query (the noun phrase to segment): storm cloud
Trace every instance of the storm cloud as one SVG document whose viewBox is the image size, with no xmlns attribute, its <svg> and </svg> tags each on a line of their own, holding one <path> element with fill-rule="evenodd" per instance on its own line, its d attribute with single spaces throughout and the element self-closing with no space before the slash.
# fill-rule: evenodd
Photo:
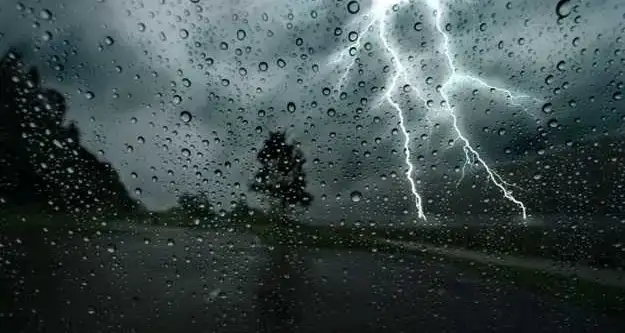
<svg viewBox="0 0 625 333">
<path fill-rule="evenodd" d="M 47 83 L 62 92 L 68 101 L 68 118 L 78 124 L 88 148 L 118 169 L 127 188 L 152 210 L 171 207 L 180 191 L 209 191 L 213 200 L 227 210 L 231 202 L 243 196 L 255 206 L 259 198 L 246 190 L 256 168 L 255 157 L 269 131 L 279 128 L 286 130 L 290 139 L 299 143 L 306 157 L 310 192 L 316 197 L 306 219 L 327 220 L 339 216 L 415 218 L 414 199 L 406 178 L 404 139 L 396 110 L 384 98 L 401 61 L 410 82 L 399 82 L 391 94 L 403 110 L 417 188 L 425 200 L 424 210 L 443 211 L 452 199 L 475 195 L 500 200 L 502 194 L 486 180 L 482 166 L 470 164 L 461 186 L 456 186 L 466 159 L 461 144 L 441 103 L 453 105 L 461 130 L 485 160 L 495 170 L 527 161 L 545 160 L 568 149 L 569 141 L 584 142 L 603 136 L 621 137 L 624 127 L 622 94 L 625 63 L 622 49 L 625 7 L 620 1 L 570 1 L 558 14 L 555 1 L 396 1 L 359 1 L 356 8 L 353 1 L 217 1 L 195 0 L 127 1 L 27 1 L 0 8 L 0 46 L 3 52 L 13 45 L 24 49 L 30 63 L 40 67 Z M 523 97 L 518 99 L 470 80 L 458 80 L 447 86 L 450 99 L 444 102 L 440 89 L 453 74 L 474 77 Z M 518 194 L 521 200 L 531 195 L 531 174 L 501 175 L 509 184 L 522 183 L 530 190 Z M 386 34 L 382 35 L 400 58 L 394 60 L 381 39 L 380 24 L 369 24 L 382 16 Z M 349 195 L 354 191 L 362 193 L 364 200 L 352 202 Z M 445 36 L 437 28 L 435 15 L 439 14 Z M 446 59 L 446 51 L 451 55 L 452 67 Z M 512 214 L 516 207 L 506 204 Z"/>
</svg>

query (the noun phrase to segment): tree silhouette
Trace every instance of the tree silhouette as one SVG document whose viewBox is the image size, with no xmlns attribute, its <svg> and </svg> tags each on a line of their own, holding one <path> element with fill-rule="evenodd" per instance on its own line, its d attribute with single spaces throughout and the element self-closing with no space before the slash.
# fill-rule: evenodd
<svg viewBox="0 0 625 333">
<path fill-rule="evenodd" d="M 137 203 L 129 196 L 116 171 L 107 163 L 99 160 L 80 144 L 81 134 L 75 123 L 64 126 L 66 107 L 65 98 L 57 91 L 43 87 L 40 76 L 36 68 L 28 68 L 18 53 L 12 50 L 0 58 L 0 115 L 3 120 L 0 124 L 0 194 L 2 201 L 15 206 L 25 206 L 40 205 L 40 209 L 50 208 L 57 211 L 80 211 L 84 210 L 112 212 L 138 209 Z"/>
<path fill-rule="evenodd" d="M 208 217 L 214 215 L 213 207 L 207 194 L 203 192 L 198 194 L 184 193 L 179 196 L 177 201 L 179 208 L 183 210 L 185 213 L 194 215 L 196 217 Z"/>
<path fill-rule="evenodd" d="M 265 195 L 273 199 L 278 208 L 283 214 L 288 207 L 292 207 L 296 205 L 309 206 L 313 199 L 312 195 L 305 190 L 307 182 L 303 167 L 305 160 L 302 151 L 293 145 L 286 142 L 286 136 L 285 132 L 270 132 L 269 137 L 265 142 L 263 147 L 257 155 L 257 159 L 262 165 L 260 169 L 255 176 L 255 180 L 251 185 L 251 190 Z"/>
</svg>

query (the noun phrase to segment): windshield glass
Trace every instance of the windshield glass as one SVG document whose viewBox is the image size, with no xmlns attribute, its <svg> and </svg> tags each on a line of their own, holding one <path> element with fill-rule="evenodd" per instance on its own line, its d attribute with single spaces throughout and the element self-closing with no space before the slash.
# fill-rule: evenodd
<svg viewBox="0 0 625 333">
<path fill-rule="evenodd" d="M 332 0 L 303 1 L 127 0 L 5 0 L 0 7 L 0 326 L 8 332 L 168 332 L 182 329 L 216 332 L 474 332 L 478 331 L 561 332 L 623 332 L 625 325 L 625 105 L 623 100 L 625 5 L 622 1 Z"/>
</svg>

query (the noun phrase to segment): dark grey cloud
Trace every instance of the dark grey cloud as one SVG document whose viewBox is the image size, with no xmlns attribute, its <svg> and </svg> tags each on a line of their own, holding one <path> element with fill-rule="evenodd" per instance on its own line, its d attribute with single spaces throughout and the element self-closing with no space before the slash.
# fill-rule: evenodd
<svg viewBox="0 0 625 333">
<path fill-rule="evenodd" d="M 66 95 L 70 106 L 68 117 L 79 124 L 89 148 L 117 167 L 129 189 L 142 188 L 141 200 L 154 209 L 173 205 L 177 191 L 208 191 L 224 208 L 244 194 L 253 205 L 260 199 L 246 190 L 255 168 L 255 151 L 269 131 L 282 128 L 305 152 L 310 180 L 309 189 L 316 197 L 308 219 L 329 220 L 338 216 L 396 216 L 395 220 L 413 220 L 416 212 L 405 174 L 403 140 L 397 113 L 383 98 L 398 67 L 380 39 L 379 24 L 368 26 L 372 19 L 383 17 L 388 40 L 406 69 L 412 90 L 399 83 L 391 96 L 403 108 L 417 187 L 426 199 L 426 208 L 435 211 L 471 192 L 489 199 L 502 196 L 485 179 L 482 167 L 468 168 L 466 180 L 455 188 L 465 162 L 461 144 L 441 104 L 440 88 L 454 72 L 445 59 L 444 36 L 437 30 L 434 11 L 437 1 L 398 1 L 395 7 L 382 1 L 360 1 L 360 10 L 354 15 L 347 10 L 347 1 L 202 1 L 106 1 L 96 2 L 68 1 L 46 2 L 24 1 L 21 6 L 0 8 L 1 47 L 17 44 L 33 49 L 33 63 L 40 63 L 49 82 Z M 625 9 L 618 1 L 586 2 L 571 0 L 571 14 L 559 20 L 553 3 L 541 1 L 492 2 L 444 1 L 438 6 L 456 73 L 470 75 L 528 98 L 514 99 L 471 81 L 461 80 L 446 86 L 462 130 L 486 160 L 495 169 L 528 160 L 544 159 L 566 148 L 569 140 L 591 140 L 598 135 L 623 135 L 622 99 L 616 97 L 623 89 L 623 55 L 620 49 Z M 362 192 L 363 200 L 352 203 L 349 195 L 354 191 Z M 520 182 L 528 175 L 515 174 L 506 180 Z M 189 121 L 180 114 L 186 111 L 192 116 Z M 428 107 L 414 93 L 431 102 Z M 291 101 L 296 110 L 286 109 Z M 54 69 L 58 61 L 64 69 Z M 542 107 L 549 102 L 548 114 Z"/>
</svg>

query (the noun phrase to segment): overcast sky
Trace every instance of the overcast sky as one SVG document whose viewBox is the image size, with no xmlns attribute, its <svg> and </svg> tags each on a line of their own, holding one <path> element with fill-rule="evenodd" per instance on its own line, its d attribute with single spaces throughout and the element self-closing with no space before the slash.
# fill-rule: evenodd
<svg viewBox="0 0 625 333">
<path fill-rule="evenodd" d="M 563 149 L 566 140 L 581 140 L 603 135 L 621 135 L 624 129 L 622 100 L 624 59 L 625 4 L 620 1 L 565 1 L 559 8 L 556 1 L 360 1 L 214 0 L 94 1 L 25 1 L 0 6 L 0 50 L 17 45 L 26 55 L 30 64 L 39 66 L 47 85 L 61 91 L 69 101 L 68 121 L 76 121 L 83 133 L 84 146 L 115 166 L 129 190 L 142 189 L 138 198 L 150 208 L 161 209 L 173 205 L 177 191 L 209 190 L 214 201 L 225 206 L 245 194 L 251 203 L 258 199 L 246 190 L 257 166 L 254 149 L 260 149 L 269 130 L 286 129 L 290 139 L 299 142 L 308 162 L 309 191 L 316 197 L 308 218 L 325 219 L 339 215 L 369 217 L 398 214 L 412 220 L 417 212 L 405 173 L 404 137 L 397 112 L 385 98 L 387 91 L 402 109 L 418 189 L 425 201 L 424 210 L 441 203 L 440 183 L 457 183 L 465 156 L 443 99 L 453 106 L 460 130 L 493 169 L 538 157 L 539 151 L 505 151 L 508 146 L 538 139 L 547 155 Z M 457 196 L 472 195 L 471 190 L 488 198 L 502 197 L 497 188 L 485 181 L 484 167 L 469 169 Z M 503 176 L 507 182 L 528 184 L 527 175 Z M 504 90 L 494 90 L 466 77 L 478 78 L 490 86 L 510 90 L 516 97 L 510 98 Z M 353 203 L 349 195 L 355 191 L 362 193 L 362 200 Z M 401 67 L 406 73 L 392 86 L 393 79 Z M 481 190 L 472 189 L 470 180 L 477 176 Z M 518 213 L 518 207 L 510 205 L 511 213 Z"/>
</svg>

